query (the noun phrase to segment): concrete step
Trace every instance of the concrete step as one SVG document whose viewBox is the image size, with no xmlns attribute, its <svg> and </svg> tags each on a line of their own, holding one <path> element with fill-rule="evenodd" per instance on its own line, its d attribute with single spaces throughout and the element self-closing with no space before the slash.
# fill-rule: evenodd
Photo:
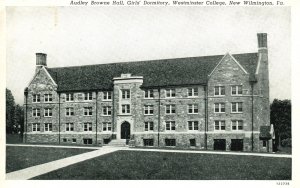
<svg viewBox="0 0 300 188">
<path fill-rule="evenodd" d="M 119 139 L 121 140 L 112 140 L 106 145 L 109 146 L 114 146 L 123 147 L 121 146 L 125 147 L 126 145 L 126 140 L 124 139 L 125 140 L 121 139 L 123 140 Z"/>
</svg>

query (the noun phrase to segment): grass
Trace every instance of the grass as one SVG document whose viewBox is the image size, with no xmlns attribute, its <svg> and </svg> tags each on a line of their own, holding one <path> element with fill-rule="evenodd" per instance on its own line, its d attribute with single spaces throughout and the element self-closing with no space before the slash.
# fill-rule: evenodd
<svg viewBox="0 0 300 188">
<path fill-rule="evenodd" d="M 254 156 L 221 155 L 213 154 L 170 153 L 139 151 L 118 151 L 113 153 L 92 159 L 79 163 L 33 178 L 34 179 L 47 179 L 78 180 L 88 179 L 91 180 L 152 180 L 291 180 L 291 159 L 287 158 L 277 158 Z"/>
<path fill-rule="evenodd" d="M 59 159 L 87 152 L 92 151 L 91 149 L 87 149 L 59 148 L 54 148 L 32 147 L 27 147 L 11 146 L 7 146 L 6 149 L 6 173 L 22 169 L 36 165 L 41 164 Z"/>
</svg>

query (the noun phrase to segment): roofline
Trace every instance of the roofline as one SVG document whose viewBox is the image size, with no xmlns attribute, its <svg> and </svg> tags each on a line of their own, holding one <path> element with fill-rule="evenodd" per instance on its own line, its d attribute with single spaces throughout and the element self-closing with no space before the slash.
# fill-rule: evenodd
<svg viewBox="0 0 300 188">
<path fill-rule="evenodd" d="M 85 65 L 71 66 L 55 67 L 51 67 L 47 66 L 48 69 L 53 69 L 70 68 L 84 67 L 89 66 L 106 65 L 119 64 L 136 63 L 141 63 L 157 61 L 172 60 L 176 60 L 192 58 L 212 57 L 217 56 L 225 56 L 222 54 L 218 54 L 220 55 L 215 55 L 199 56 L 181 57 L 177 58 L 173 58 L 157 59 L 147 60 L 129 61 L 117 62 L 94 64 Z M 247 52 L 249 53 L 245 53 L 231 54 L 234 55 L 251 54 L 258 53 L 256 52 Z M 228 52 L 225 54 L 226 55 Z"/>
<path fill-rule="evenodd" d="M 56 82 L 54 81 L 52 77 L 49 73 L 45 67 L 46 66 L 41 66 L 43 67 L 39 69 L 37 73 L 35 73 L 33 77 L 29 83 L 28 86 L 30 86 L 33 81 L 41 70 L 44 69 L 47 75 L 48 76 L 49 76 L 54 85 L 57 86 Z"/>
</svg>

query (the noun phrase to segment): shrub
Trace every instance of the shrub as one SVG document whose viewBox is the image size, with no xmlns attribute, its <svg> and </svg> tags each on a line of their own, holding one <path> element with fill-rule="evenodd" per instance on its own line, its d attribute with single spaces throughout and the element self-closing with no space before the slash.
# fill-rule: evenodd
<svg viewBox="0 0 300 188">
<path fill-rule="evenodd" d="M 281 145 L 285 147 L 291 147 L 292 146 L 292 142 L 291 138 L 285 138 L 287 139 L 283 139 L 281 142 Z"/>
</svg>

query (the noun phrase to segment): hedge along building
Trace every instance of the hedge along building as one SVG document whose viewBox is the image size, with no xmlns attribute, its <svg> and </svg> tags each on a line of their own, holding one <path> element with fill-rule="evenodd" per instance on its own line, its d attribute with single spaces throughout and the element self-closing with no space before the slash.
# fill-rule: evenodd
<svg viewBox="0 0 300 188">
<path fill-rule="evenodd" d="M 132 146 L 159 146 L 193 147 L 201 149 L 258 151 L 272 151 L 272 136 L 274 132 L 270 124 L 267 34 L 258 33 L 258 53 L 230 54 L 210 56 L 169 59 L 147 61 L 105 64 L 70 67 L 47 68 L 46 54 L 36 53 L 36 74 L 25 90 L 25 133 L 24 142 L 100 145 L 105 144 L 115 145 L 128 143 Z"/>
</svg>

